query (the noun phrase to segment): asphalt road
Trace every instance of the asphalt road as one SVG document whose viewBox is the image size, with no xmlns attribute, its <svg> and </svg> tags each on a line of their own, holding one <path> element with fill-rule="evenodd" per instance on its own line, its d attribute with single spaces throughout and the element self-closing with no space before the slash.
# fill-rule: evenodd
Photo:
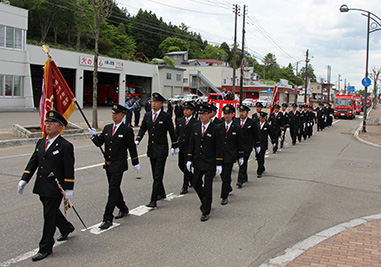
<svg viewBox="0 0 381 267">
<path fill-rule="evenodd" d="M 212 212 L 208 222 L 200 222 L 199 200 L 193 189 L 183 197 L 158 202 L 158 208 L 141 216 L 130 215 L 116 222 L 119 226 L 98 235 L 85 231 L 73 212 L 69 211 L 69 219 L 77 228 L 66 241 L 58 245 L 47 259 L 33 264 L 37 266 L 257 266 L 286 248 L 322 230 L 352 219 L 381 212 L 380 149 L 366 145 L 355 140 L 353 134 L 362 119 L 340 120 L 332 127 L 293 147 L 287 134 L 287 146 L 276 155 L 270 153 L 266 161 L 266 174 L 260 179 L 256 179 L 256 161 L 252 160 L 249 166 L 249 182 L 241 189 L 234 188 L 227 206 L 221 206 L 219 197 L 221 186 L 220 178 L 216 177 L 214 183 L 214 199 Z M 24 146 L 0 148 L 0 265 L 28 266 L 32 264 L 30 256 L 37 247 L 42 232 L 42 208 L 37 196 L 32 194 L 33 180 L 27 186 L 23 195 L 17 194 L 17 184 L 33 149 L 33 144 Z M 89 227 L 101 222 L 107 196 L 107 183 L 104 171 L 100 165 L 102 158 L 98 149 L 88 140 L 74 140 L 76 160 L 76 182 L 72 202 Z M 147 135 L 139 146 L 141 171 L 137 176 L 131 167 L 125 174 L 121 187 L 130 210 L 149 202 L 152 184 L 149 162 L 146 156 Z M 168 156 L 164 181 L 167 193 L 179 194 L 182 182 L 182 176 L 177 166 L 177 157 Z M 234 166 L 233 185 L 235 185 L 238 166 Z"/>
</svg>

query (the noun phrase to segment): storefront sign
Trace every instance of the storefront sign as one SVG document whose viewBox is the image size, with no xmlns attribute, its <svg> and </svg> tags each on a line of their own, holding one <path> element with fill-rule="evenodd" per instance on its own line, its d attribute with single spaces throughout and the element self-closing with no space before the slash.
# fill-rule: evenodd
<svg viewBox="0 0 381 267">
<path fill-rule="evenodd" d="M 103 68 L 116 69 L 123 70 L 124 64 L 122 61 L 112 60 L 106 60 L 99 58 L 98 59 L 98 67 Z M 85 66 L 94 66 L 94 57 L 80 56 L 80 65 Z"/>
</svg>

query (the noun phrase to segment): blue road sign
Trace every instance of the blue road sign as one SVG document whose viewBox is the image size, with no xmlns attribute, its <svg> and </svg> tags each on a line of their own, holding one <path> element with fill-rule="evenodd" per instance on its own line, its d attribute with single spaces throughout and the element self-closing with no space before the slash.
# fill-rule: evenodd
<svg viewBox="0 0 381 267">
<path fill-rule="evenodd" d="M 271 88 L 268 88 L 267 91 L 267 93 L 271 93 L 272 92 Z"/>
<path fill-rule="evenodd" d="M 355 86 L 348 86 L 347 91 L 350 92 L 354 93 L 355 91 Z"/>
<path fill-rule="evenodd" d="M 371 85 L 371 79 L 370 79 L 366 77 L 367 78 L 363 78 L 362 81 L 362 85 L 366 87 L 367 87 Z"/>
</svg>

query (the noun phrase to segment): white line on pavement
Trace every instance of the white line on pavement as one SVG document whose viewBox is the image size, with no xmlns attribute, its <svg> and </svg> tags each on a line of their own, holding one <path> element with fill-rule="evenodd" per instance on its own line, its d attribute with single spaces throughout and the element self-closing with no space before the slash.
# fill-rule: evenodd
<svg viewBox="0 0 381 267">
<path fill-rule="evenodd" d="M 35 248 L 37 249 L 34 249 L 21 255 L 4 262 L 0 263 L 0 266 L 3 267 L 8 266 L 12 264 L 16 264 L 17 263 L 25 260 L 32 257 L 33 256 L 39 251 L 39 248 Z M 56 247 L 68 241 L 63 241 L 55 243 L 54 247 Z"/>
<path fill-rule="evenodd" d="M 75 171 L 85 170 L 88 169 L 101 166 L 105 163 L 98 163 L 96 164 L 90 165 L 82 167 L 76 168 Z M 148 155 L 144 154 L 142 155 L 140 155 L 139 158 L 145 157 Z"/>
<path fill-rule="evenodd" d="M 90 233 L 97 235 L 98 235 L 114 228 L 120 226 L 120 223 L 115 223 L 113 222 L 112 226 L 111 226 L 108 228 L 104 230 L 99 229 L 99 227 L 101 223 L 96 224 L 86 229 L 90 230 Z"/>
</svg>

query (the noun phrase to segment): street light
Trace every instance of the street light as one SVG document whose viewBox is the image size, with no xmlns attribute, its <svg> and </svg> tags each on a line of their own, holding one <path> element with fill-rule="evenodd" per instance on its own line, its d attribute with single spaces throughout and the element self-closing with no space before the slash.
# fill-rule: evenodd
<svg viewBox="0 0 381 267">
<path fill-rule="evenodd" d="M 381 18 L 369 11 L 362 9 L 354 8 L 350 8 L 346 5 L 345 4 L 340 7 L 340 12 L 348 12 L 349 10 L 353 10 L 363 12 L 367 13 L 366 14 L 362 13 L 361 15 L 367 17 L 367 39 L 366 58 L 365 77 L 368 78 L 368 72 L 369 50 L 369 34 L 374 32 L 377 31 L 381 30 Z M 364 102 L 364 110 L 363 123 L 362 132 L 366 132 L 367 107 L 367 86 L 364 86 L 364 93 L 365 97 Z M 371 22 L 372 19 L 372 24 Z"/>
</svg>

